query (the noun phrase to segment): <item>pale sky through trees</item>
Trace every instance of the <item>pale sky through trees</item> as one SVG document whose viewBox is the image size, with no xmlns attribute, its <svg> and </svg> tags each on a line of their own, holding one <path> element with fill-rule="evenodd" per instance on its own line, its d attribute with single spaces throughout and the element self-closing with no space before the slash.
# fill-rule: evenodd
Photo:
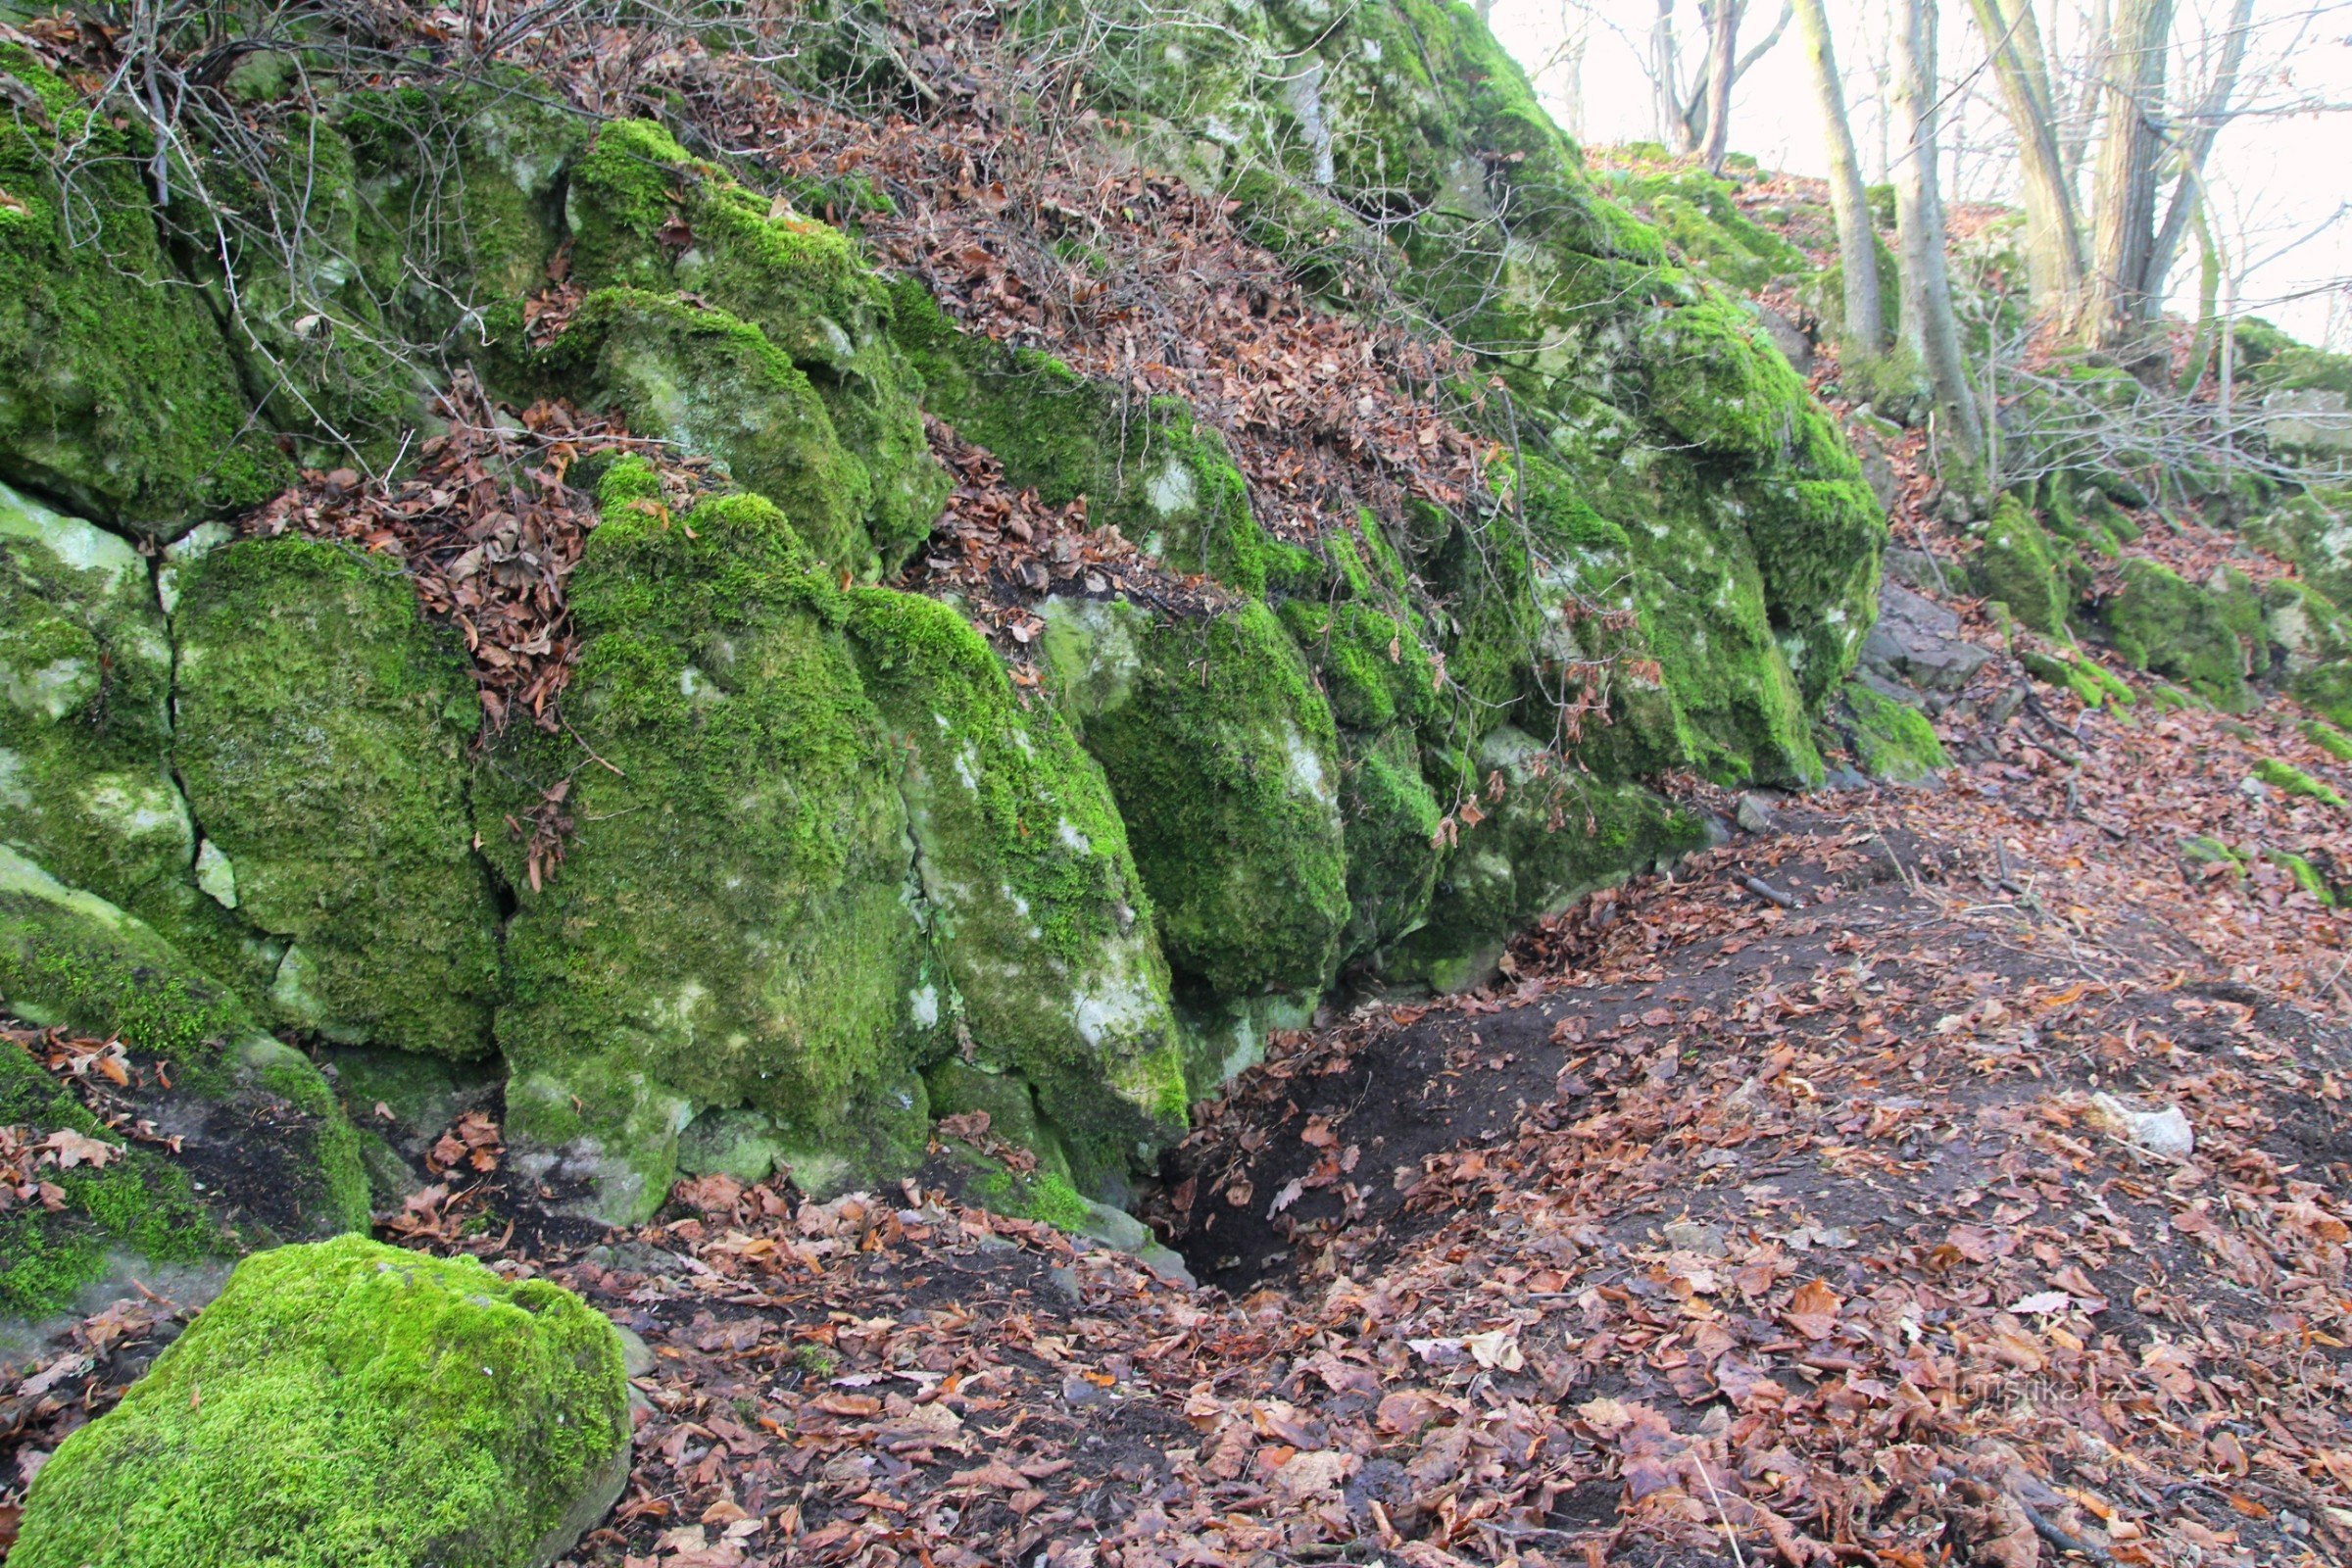
<svg viewBox="0 0 2352 1568">
<path fill-rule="evenodd" d="M 2352 351 L 2352 0 L 2258 0 L 2239 102 L 2245 112 L 2223 128 L 2207 175 L 2225 250 L 2252 263 L 2240 306 L 2309 340 Z M 1943 0 L 1940 24 L 1945 112 L 1945 191 L 1948 200 L 2012 200 L 2017 174 L 1980 37 L 1964 0 Z M 1584 134 L 1594 143 L 1658 138 L 1651 88 L 1643 67 L 1657 0 L 1591 0 L 1582 78 Z M 1826 171 L 1816 105 L 1794 27 L 1739 81 L 1732 100 L 1730 146 L 1771 167 L 1818 176 Z M 1886 0 L 1827 0 L 1865 179 L 1884 180 L 1886 147 L 1881 128 L 1883 94 L 1871 66 L 1885 58 Z M 1500 39 L 1534 74 L 1554 115 L 1566 119 L 1560 41 L 1579 21 L 1575 0 L 1496 0 L 1491 20 Z M 2197 48 L 2224 25 L 2227 0 L 2180 0 L 2174 60 L 2174 98 L 2185 101 L 2203 81 Z M 2079 90 L 2081 18 L 2097 0 L 2041 0 L 2039 8 L 2055 49 L 2069 58 L 2062 91 Z M 2171 279 L 2175 308 L 2193 314 L 2198 263 L 2194 242 L 2185 246 Z M 1705 46 L 1694 0 L 1676 0 L 1684 59 L 1693 65 Z M 1740 46 L 1762 40 L 1779 16 L 1779 0 L 1750 0 Z"/>
</svg>

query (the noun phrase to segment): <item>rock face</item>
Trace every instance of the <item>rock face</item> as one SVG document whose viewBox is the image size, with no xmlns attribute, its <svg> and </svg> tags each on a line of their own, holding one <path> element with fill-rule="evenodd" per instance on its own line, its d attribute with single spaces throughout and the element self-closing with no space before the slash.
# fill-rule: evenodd
<svg viewBox="0 0 2352 1568">
<path fill-rule="evenodd" d="M 562 1554 L 611 1506 L 626 1479 L 629 1428 L 621 1342 L 611 1324 L 557 1285 L 505 1280 L 469 1258 L 437 1259 L 352 1237 L 260 1253 L 241 1264 L 223 1291 L 112 1411 L 73 1434 L 36 1478 L 10 1561 L 26 1568 L 176 1568 L 195 1563 L 281 1563 L 291 1568 L 459 1563 L 535 1568 Z"/>
<path fill-rule="evenodd" d="M 511 1157 L 571 1209 L 612 1221 L 651 1215 L 680 1170 L 790 1178 L 818 1194 L 910 1174 L 938 1114 L 982 1111 L 1042 1154 L 1031 1207 L 1090 1225 L 1272 1029 L 1304 1022 L 1347 969 L 1448 988 L 1479 982 L 1525 921 L 1701 842 L 1701 825 L 1642 782 L 1681 769 L 1732 785 L 1818 779 L 1817 722 L 1837 699 L 1877 607 L 1881 514 L 1859 468 L 1760 320 L 1676 263 L 1659 231 L 1615 206 L 1469 11 L 1382 2 L 1345 15 L 1285 2 L 1104 68 L 1090 89 L 1173 174 L 1230 196 L 1266 268 L 1321 277 L 1327 243 L 1362 248 L 1427 318 L 1456 321 L 1494 408 L 1459 413 L 1499 457 L 1446 475 L 1381 475 L 1380 500 L 1260 525 L 1243 424 L 1055 359 L 1051 334 L 986 337 L 957 325 L 957 284 L 880 275 L 845 224 L 890 201 L 864 174 L 808 184 L 694 156 L 662 124 L 571 117 L 527 79 L 341 84 L 288 157 L 316 217 L 290 252 L 230 257 L 243 322 L 164 307 L 182 280 L 125 160 L 99 265 L 48 183 L 47 139 L 87 122 L 70 86 L 9 48 L 0 67 L 46 108 L 0 133 L 0 275 L 22 282 L 1 311 L 0 475 L 93 520 L 0 492 L 0 839 L 14 858 L 0 949 L 9 1006 L 125 1034 L 137 1051 L 236 1056 L 273 1025 L 390 1084 L 387 1058 L 428 1059 L 437 1083 L 501 1070 Z M 497 400 L 566 399 L 693 463 L 599 469 L 602 518 L 569 577 L 483 538 L 486 564 L 565 597 L 576 655 L 558 724 L 485 730 L 466 662 L 477 625 L 428 619 L 390 552 L 204 520 L 275 491 L 289 466 L 391 468 L 420 422 L 424 365 L 464 365 Z M 1007 489 L 1082 514 L 1116 583 L 1060 556 L 1022 572 L 1036 623 L 993 648 L 1002 613 L 877 586 L 924 554 L 952 486 L 932 443 L 1001 463 Z M 1746 220 L 1718 183 L 1691 177 L 1639 193 L 1716 270 L 1777 273 L 1802 260 Z M 266 217 L 275 186 L 248 179 L 222 200 Z M 349 1211 L 350 1160 L 308 1163 Z M 1374 231 L 1356 215 L 1401 203 L 1423 216 Z"/>
<path fill-rule="evenodd" d="M 675 1138 L 691 1105 L 746 1104 L 783 1119 L 805 1147 L 834 1138 L 920 1146 L 922 1124 L 913 1041 L 940 1018 L 940 988 L 914 905 L 914 855 L 879 714 L 865 696 L 839 621 L 842 596 L 776 507 L 749 494 L 706 503 L 676 525 L 661 508 L 652 468 L 630 462 L 605 479 L 603 521 L 572 583 L 583 650 L 566 707 L 581 741 L 608 764 L 586 766 L 569 737 L 515 733 L 481 778 L 481 830 L 521 901 L 506 943 L 514 995 L 499 1019 L 500 1042 L 522 1090 L 509 1095 L 515 1126 L 599 1182 L 601 1212 L 646 1213 L 665 1196 Z M 568 779 L 563 807 L 584 824 L 557 875 L 541 884 L 503 823 Z"/>
<path fill-rule="evenodd" d="M 1879 614 L 1861 653 L 1861 668 L 1889 682 L 1906 682 L 1927 692 L 1958 692 L 1991 656 L 1984 649 L 1960 639 L 1958 614 L 1890 580 L 1881 585 Z"/>
</svg>

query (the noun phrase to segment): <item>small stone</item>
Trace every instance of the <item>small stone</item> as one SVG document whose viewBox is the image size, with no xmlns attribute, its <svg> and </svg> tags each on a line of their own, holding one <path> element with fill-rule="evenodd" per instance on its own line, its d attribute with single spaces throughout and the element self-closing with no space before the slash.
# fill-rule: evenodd
<svg viewBox="0 0 2352 1568">
<path fill-rule="evenodd" d="M 1662 1234 L 1667 1243 L 1676 1250 L 1715 1257 L 1728 1256 L 1728 1249 L 1720 1227 L 1687 1219 L 1672 1222 L 1663 1227 Z"/>
<path fill-rule="evenodd" d="M 1777 820 L 1763 800 L 1755 794 L 1745 793 L 1739 798 L 1735 820 L 1743 831 L 1753 834 L 1763 834 L 1777 831 Z"/>
<path fill-rule="evenodd" d="M 2168 1104 L 2158 1110 L 2144 1111 L 2131 1108 L 2111 1095 L 2103 1093 L 2092 1096 L 2090 1121 L 2112 1135 L 2157 1155 L 2183 1159 L 2193 1152 L 2196 1139 L 2192 1125 L 2178 1105 Z"/>
</svg>

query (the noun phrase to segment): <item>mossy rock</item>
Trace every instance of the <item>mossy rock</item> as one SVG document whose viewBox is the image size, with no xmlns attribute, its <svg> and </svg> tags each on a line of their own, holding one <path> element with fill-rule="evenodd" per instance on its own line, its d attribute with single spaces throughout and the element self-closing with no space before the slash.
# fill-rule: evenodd
<svg viewBox="0 0 2352 1568">
<path fill-rule="evenodd" d="M 917 401 L 920 382 L 891 335 L 893 297 L 847 235 L 774 198 L 751 191 L 710 164 L 690 159 L 658 124 L 626 121 L 606 124 L 571 171 L 565 197 L 577 279 L 590 288 L 616 285 L 666 293 L 678 289 L 752 327 L 806 379 L 840 444 L 842 459 L 825 465 L 840 494 L 782 493 L 729 451 L 739 480 L 777 501 L 810 544 L 831 563 L 855 567 L 868 555 L 884 573 L 896 571 L 929 534 L 953 483 L 929 453 Z M 713 415 L 706 413 L 681 427 L 709 431 Z"/>
<path fill-rule="evenodd" d="M 511 729 L 476 777 L 479 833 L 520 900 L 506 941 L 514 1002 L 499 1012 L 498 1038 L 522 1090 L 509 1089 L 509 1129 L 601 1170 L 595 1212 L 642 1218 L 667 1192 L 678 1133 L 698 1106 L 749 1105 L 776 1116 L 811 1148 L 838 1132 L 852 1146 L 914 1113 L 911 1052 L 941 994 L 914 909 L 913 854 L 882 718 L 865 695 L 841 627 L 848 602 L 775 507 L 755 494 L 713 498 L 678 519 L 662 508 L 652 469 L 634 459 L 615 466 L 602 484 L 605 516 L 571 581 L 582 653 L 565 703 L 571 737 Z M 559 864 L 533 862 L 513 830 L 556 789 L 574 826 Z M 883 1122 L 860 1118 L 859 1095 L 905 1100 Z"/>
<path fill-rule="evenodd" d="M 148 154 L 142 134 L 121 129 L 16 45 L 0 45 L 0 73 L 38 108 L 20 106 L 0 121 L 0 185 L 14 200 L 0 204 L 0 479 L 39 492 L 104 523 L 153 537 L 172 538 L 202 517 L 258 504 L 293 481 L 293 468 L 247 421 L 248 404 L 234 359 L 210 308 L 170 264 L 143 179 Z M 66 142 L 79 145 L 72 199 L 56 184 L 56 154 Z"/>
<path fill-rule="evenodd" d="M 584 388 L 584 400 L 621 411 L 632 429 L 722 461 L 734 482 L 775 503 L 820 561 L 862 575 L 877 575 L 882 564 L 865 525 L 873 481 L 862 461 L 847 447 L 809 377 L 755 324 L 677 295 L 610 287 L 591 294 L 564 334 L 537 362 L 543 386 Z"/>
<path fill-rule="evenodd" d="M 1009 484 L 1037 489 L 1042 502 L 1058 507 L 1085 496 L 1091 526 L 1114 525 L 1149 554 L 1179 571 L 1208 574 L 1248 595 L 1263 592 L 1273 549 L 1250 514 L 1246 483 L 1218 432 L 1198 422 L 1188 405 L 1170 397 L 1137 401 L 1113 383 L 1081 375 L 1060 361 L 1033 350 L 1014 350 L 959 330 L 919 283 L 903 279 L 892 290 L 892 332 L 923 380 L 923 406 L 1001 460 Z"/>
<path fill-rule="evenodd" d="M 480 720 L 473 683 L 455 634 L 426 622 L 410 582 L 387 560 L 295 535 L 229 543 L 185 565 L 173 626 L 178 646 L 176 765 L 205 837 L 196 861 L 201 884 L 255 932 L 289 946 L 267 985 L 268 1004 L 279 1020 L 348 1045 L 372 1044 L 465 1059 L 490 1052 L 492 1010 L 503 993 L 498 948 L 501 911 L 487 867 L 473 851 L 467 752 Z"/>
<path fill-rule="evenodd" d="M 2339 809 L 2346 809 L 2346 800 L 2329 785 L 2281 760 L 2266 758 L 2257 761 L 2252 774 L 2254 778 L 2288 796 L 2306 798 Z"/>
<path fill-rule="evenodd" d="M 1247 996 L 1269 990 L 1314 995 L 1330 982 L 1352 910 L 1348 891 L 1335 732 L 1328 706 L 1272 611 L 1254 602 L 1200 619 L 1160 619 L 1133 606 L 1055 599 L 1047 601 L 1044 647 L 1061 697 L 1073 706 L 1088 750 L 1102 762 L 1122 812 L 1137 863 L 1158 912 L 1161 941 L 1171 964 L 1222 995 Z"/>
<path fill-rule="evenodd" d="M 2221 593 L 2191 583 L 2156 562 L 2135 558 L 2125 564 L 2121 590 L 2101 606 L 2099 612 L 2116 650 L 2132 664 L 2176 680 L 2229 712 L 2245 712 L 2256 704 L 2247 679 L 2252 649 L 2261 647 L 2264 634 L 2259 604 L 2240 579 Z"/>
<path fill-rule="evenodd" d="M 1393 951 L 1386 972 L 1451 992 L 1487 980 L 1512 935 L 1584 895 L 1704 846 L 1703 823 L 1639 785 L 1603 783 L 1582 773 L 1523 732 L 1504 726 L 1485 737 L 1476 758 L 1483 775 L 1500 775 L 1500 793 L 1489 790 L 1480 798 L 1481 820 L 1462 827 L 1441 874 L 1427 923 Z"/>
<path fill-rule="evenodd" d="M 182 1151 L 169 1158 L 142 1146 L 104 1167 L 64 1179 L 70 1204 L 57 1212 L 22 1207 L 0 1217 L 0 1320 L 38 1317 L 112 1280 L 125 1294 L 132 1278 L 193 1267 L 248 1247 L 365 1226 L 368 1195 L 352 1131 L 319 1073 L 305 1057 L 263 1034 L 235 993 L 191 965 L 148 925 L 89 892 L 68 887 L 14 851 L 0 845 L 0 1004 L 19 1018 L 102 1039 L 121 1038 L 140 1061 L 163 1060 L 154 1090 L 140 1087 L 142 1112 L 182 1134 Z M 0 1123 L 101 1134 L 83 1113 L 14 1045 L 0 1042 L 9 1077 L 0 1094 Z M 209 1177 L 199 1201 L 184 1172 L 193 1167 Z"/>
<path fill-rule="evenodd" d="M 194 822 L 171 769 L 172 653 L 150 566 L 122 538 L 0 486 L 0 842 L 13 844 L 69 884 L 91 891 L 138 915 L 186 952 L 231 978 L 270 971 L 277 956 L 196 885 Z"/>
<path fill-rule="evenodd" d="M 1522 506 L 1537 556 L 1536 576 L 1544 621 L 1540 650 L 1550 664 L 1564 672 L 1602 659 L 1614 660 L 1610 723 L 1586 741 L 1581 754 L 1609 776 L 1638 777 L 1684 767 L 1725 783 L 1808 783 L 1822 776 L 1802 690 L 1773 622 L 1757 545 L 1731 499 L 1665 465 L 1628 473 L 1605 450 L 1582 455 L 1575 473 L 1539 456 L 1526 459 Z M 1867 617 L 1846 620 L 1867 632 Z M 1612 629 L 1631 617 L 1631 630 Z"/>
<path fill-rule="evenodd" d="M 2352 620 L 2335 604 L 2305 581 L 2281 577 L 2264 585 L 2260 591 L 2261 621 L 2270 657 L 2264 661 L 2264 673 L 2275 671 L 2291 679 L 2352 655 Z"/>
<path fill-rule="evenodd" d="M 563 1553 L 612 1505 L 625 1482 L 630 1458 L 628 1397 L 619 1337 L 607 1321 L 564 1289 L 543 1280 L 509 1281 L 469 1257 L 436 1258 L 353 1237 L 262 1252 L 241 1264 L 223 1292 L 107 1414 L 72 1434 L 30 1489 L 12 1561 L 24 1568 L 150 1568 L 266 1561 L 293 1568 L 424 1568 L 427 1564 L 543 1565 Z"/>
<path fill-rule="evenodd" d="M 1984 598 L 2005 604 L 2018 623 L 2046 636 L 2067 638 L 2068 617 L 2073 597 L 2056 548 L 2020 498 L 2005 494 L 1998 502 L 1982 545 L 1971 564 L 1973 585 Z"/>
<path fill-rule="evenodd" d="M 1069 1145 L 1082 1185 L 1149 1162 L 1185 1128 L 1186 1098 L 1163 959 L 1153 933 L 1152 906 L 1128 847 L 1126 827 L 1101 766 L 1082 749 L 1066 718 L 1042 693 L 1020 698 L 993 649 L 954 609 L 881 588 L 852 594 L 848 627 L 866 690 L 883 716 L 900 770 L 932 933 L 978 1059 L 1023 1076 Z"/>
<path fill-rule="evenodd" d="M 1846 721 L 1844 727 L 1857 767 L 1871 777 L 1903 784 L 1921 783 L 1936 776 L 1949 762 L 1928 715 L 1858 681 L 1848 681 L 1843 694 Z"/>
</svg>

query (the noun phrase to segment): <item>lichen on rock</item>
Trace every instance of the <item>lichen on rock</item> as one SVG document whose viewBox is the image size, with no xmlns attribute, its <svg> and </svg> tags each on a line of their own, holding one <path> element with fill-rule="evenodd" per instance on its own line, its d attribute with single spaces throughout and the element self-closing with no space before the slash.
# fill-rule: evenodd
<svg viewBox="0 0 2352 1568">
<path fill-rule="evenodd" d="M 1041 693 L 1021 701 L 994 651 L 954 609 L 913 595 L 864 588 L 852 594 L 848 628 L 867 692 L 882 714 L 895 749 L 932 933 L 978 1057 L 1026 1079 L 1073 1155 L 1083 1184 L 1148 1160 L 1185 1128 L 1186 1100 L 1162 956 L 1153 935 L 1152 906 L 1128 849 L 1127 830 L 1100 766 L 1082 750 L 1067 721 Z"/>
<path fill-rule="evenodd" d="M 437 1258 L 352 1237 L 256 1254 L 113 1410 L 71 1435 L 34 1481 L 11 1560 L 27 1568 L 183 1568 L 183 1564 L 270 1562 L 292 1568 L 421 1568 L 430 1563 L 526 1566 L 559 1556 L 612 1504 L 627 1477 L 630 1430 L 621 1345 L 612 1327 L 569 1293 L 544 1280 L 507 1281 L 470 1257 Z"/>
<path fill-rule="evenodd" d="M 1331 980 L 1352 909 L 1348 891 L 1335 732 L 1328 705 L 1273 612 L 1256 601 L 1199 619 L 1163 618 L 1125 604 L 1048 600 L 1045 648 L 1060 692 L 1071 702 L 1089 752 L 1102 762 L 1124 817 L 1137 863 L 1159 913 L 1161 940 L 1171 964 L 1222 995 L 1244 997 L 1269 991 L 1315 995 Z"/>
</svg>

